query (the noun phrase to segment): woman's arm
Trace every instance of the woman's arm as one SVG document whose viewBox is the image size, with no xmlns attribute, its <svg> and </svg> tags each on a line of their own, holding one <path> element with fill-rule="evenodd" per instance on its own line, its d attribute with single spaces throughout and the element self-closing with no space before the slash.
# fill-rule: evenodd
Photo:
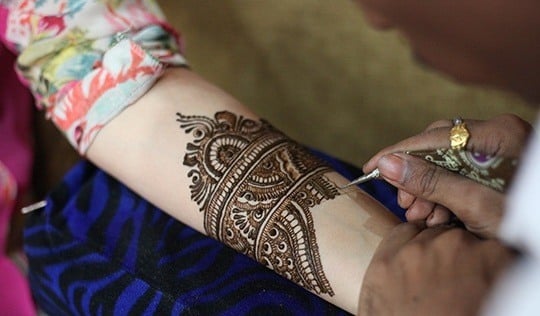
<svg viewBox="0 0 540 316">
<path fill-rule="evenodd" d="M 169 69 L 149 92 L 103 128 L 88 151 L 88 158 L 177 219 L 251 257 L 327 300 L 353 313 L 357 310 L 357 303 L 363 276 L 375 249 L 386 232 L 397 223 L 397 219 L 372 198 L 356 188 L 340 191 L 338 187 L 346 183 L 345 179 L 329 168 L 302 147 L 263 121 L 233 98 L 189 70 L 183 69 Z"/>
<path fill-rule="evenodd" d="M 83 1 L 67 5 L 65 1 L 48 0 L 44 1 L 10 1 L 0 6 L 0 33 L 5 24 L 4 41 L 19 54 L 17 68 L 27 82 L 41 107 L 80 152 L 154 204 L 179 220 L 254 258 L 263 264 L 348 311 L 355 312 L 364 272 L 379 241 L 398 221 L 377 202 L 357 189 L 342 192 L 336 188 L 347 182 L 300 146 L 259 118 L 234 99 L 188 70 L 169 66 L 184 64 L 174 32 L 168 27 L 155 3 L 151 0 Z"/>
</svg>

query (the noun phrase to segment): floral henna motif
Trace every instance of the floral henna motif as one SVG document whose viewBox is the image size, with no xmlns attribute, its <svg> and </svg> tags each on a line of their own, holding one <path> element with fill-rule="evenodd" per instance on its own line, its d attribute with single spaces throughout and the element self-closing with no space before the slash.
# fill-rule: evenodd
<svg viewBox="0 0 540 316">
<path fill-rule="evenodd" d="M 214 118 L 177 114 L 180 127 L 195 137 L 188 145 L 183 164 L 191 168 L 188 174 L 192 181 L 190 187 L 192 198 L 199 206 L 204 215 L 204 227 L 208 234 L 240 252 L 250 256 L 280 274 L 302 286 L 319 294 L 323 293 L 333 296 L 333 291 L 323 271 L 315 235 L 315 231 L 310 209 L 323 201 L 332 199 L 339 194 L 335 186 L 323 175 L 331 170 L 322 162 L 266 122 L 247 119 L 229 112 L 217 112 Z"/>
</svg>

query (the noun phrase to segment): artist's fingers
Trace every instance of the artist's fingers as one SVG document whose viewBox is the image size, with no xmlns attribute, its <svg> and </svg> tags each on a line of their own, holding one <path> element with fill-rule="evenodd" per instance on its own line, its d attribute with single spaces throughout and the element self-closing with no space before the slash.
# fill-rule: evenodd
<svg viewBox="0 0 540 316">
<path fill-rule="evenodd" d="M 378 246 L 373 258 L 372 261 L 380 260 L 386 258 L 392 257 L 397 251 L 399 249 L 408 242 L 419 234 L 422 230 L 426 228 L 425 223 L 421 223 L 407 222 L 408 223 L 403 223 L 396 226 L 391 231 L 383 240 Z"/>
<path fill-rule="evenodd" d="M 421 198 L 447 207 L 473 231 L 488 237 L 493 237 L 499 225 L 503 210 L 504 200 L 504 195 L 483 185 L 477 183 L 467 178 L 434 165 L 422 159 L 404 154 L 391 154 L 383 157 L 379 162 L 378 167 L 384 179 L 399 189 L 409 192 L 417 197 L 413 204 Z"/>
<path fill-rule="evenodd" d="M 408 221 L 426 221 L 429 215 L 434 211 L 435 203 L 431 202 L 422 198 L 416 198 L 415 200 L 407 210 L 405 216 Z"/>
<path fill-rule="evenodd" d="M 432 123 L 427 126 L 424 131 L 425 132 L 435 129 L 444 128 L 452 128 L 454 124 L 453 123 L 453 119 L 447 119 L 443 120 L 439 120 Z M 471 119 L 465 119 L 467 120 L 461 119 L 468 124 L 475 124 L 479 122 L 483 122 L 481 120 Z"/>
<path fill-rule="evenodd" d="M 488 121 L 465 120 L 467 128 L 471 136 L 467 144 L 467 149 L 474 152 L 482 153 L 488 155 L 499 155 L 507 157 L 518 157 L 525 146 L 529 135 L 532 129 L 531 125 L 517 116 L 508 114 L 500 116 Z M 447 124 L 443 121 L 439 121 L 432 124 L 431 128 L 426 129 L 424 132 L 404 140 L 396 144 L 383 149 L 371 158 L 363 167 L 364 172 L 368 172 L 375 169 L 378 160 L 383 156 L 391 153 L 422 150 L 431 150 L 441 148 L 448 148 L 450 144 L 449 139 L 450 130 L 452 126 Z"/>
<path fill-rule="evenodd" d="M 452 120 L 438 120 L 428 125 L 424 130 L 424 133 L 433 129 L 444 128 L 448 128 L 453 126 L 453 124 Z"/>
<path fill-rule="evenodd" d="M 363 167 L 363 171 L 367 173 L 375 169 L 377 163 L 380 158 L 388 154 L 400 152 L 419 150 L 428 150 L 449 147 L 449 142 L 448 137 L 449 129 L 433 129 L 411 137 L 385 148 L 374 155 Z"/>
<path fill-rule="evenodd" d="M 447 208 L 441 205 L 437 204 L 434 208 L 433 210 L 426 220 L 426 223 L 428 227 L 432 227 L 449 223 L 451 218 L 452 218 L 452 215 L 451 211 Z"/>
<path fill-rule="evenodd" d="M 399 206 L 404 209 L 408 209 L 412 205 L 416 198 L 415 196 L 403 190 L 398 190 L 397 198 Z"/>
<path fill-rule="evenodd" d="M 451 211 L 447 208 L 443 206 L 427 200 L 421 198 L 417 198 L 407 193 L 404 193 L 408 196 L 412 196 L 412 202 L 407 206 L 399 205 L 407 210 L 405 216 L 407 220 L 412 222 L 417 221 L 425 221 L 427 226 L 431 227 L 448 223 L 452 217 Z M 398 196 L 402 194 L 405 191 L 399 190 Z"/>
<path fill-rule="evenodd" d="M 412 243 L 424 243 L 432 240 L 438 236 L 454 228 L 439 226 L 426 229 L 426 228 L 423 222 L 409 222 L 407 223 L 403 223 L 395 227 L 383 240 L 378 247 L 373 257 L 372 261 L 387 260 L 395 256 L 404 245 Z"/>
</svg>

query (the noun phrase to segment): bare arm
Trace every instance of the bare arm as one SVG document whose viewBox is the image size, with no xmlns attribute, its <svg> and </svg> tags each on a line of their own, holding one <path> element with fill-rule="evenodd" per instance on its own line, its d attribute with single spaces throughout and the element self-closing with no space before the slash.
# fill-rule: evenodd
<svg viewBox="0 0 540 316">
<path fill-rule="evenodd" d="M 81 153 L 170 215 L 246 254 L 339 306 L 354 313 L 364 272 L 378 243 L 386 231 L 398 221 L 374 200 L 359 191 L 352 190 L 345 194 L 336 188 L 346 181 L 300 146 L 259 118 L 225 93 L 205 81 L 189 70 L 174 68 L 185 64 L 177 36 L 166 24 L 164 17 L 153 1 L 83 1 L 77 6 L 65 6 L 63 1 L 12 1 L 0 4 L 0 22 L 8 26 L 0 37 L 18 54 L 17 67 L 48 116 Z"/>
<path fill-rule="evenodd" d="M 353 313 L 357 310 L 357 303 L 364 273 L 378 244 L 389 229 L 396 225 L 397 220 L 377 202 L 356 188 L 342 192 L 336 188 L 347 181 L 300 146 L 259 118 L 236 100 L 187 69 L 170 69 L 149 92 L 107 125 L 100 133 L 87 152 L 90 159 L 175 218 L 251 257 L 327 300 Z"/>
</svg>

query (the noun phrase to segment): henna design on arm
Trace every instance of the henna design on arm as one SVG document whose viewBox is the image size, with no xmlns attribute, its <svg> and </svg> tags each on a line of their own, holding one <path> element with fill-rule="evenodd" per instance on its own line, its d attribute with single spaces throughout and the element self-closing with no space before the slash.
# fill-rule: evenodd
<svg viewBox="0 0 540 316">
<path fill-rule="evenodd" d="M 192 199 L 196 202 L 204 216 L 204 229 L 208 235 L 247 255 L 300 285 L 319 294 L 335 295 L 324 273 L 320 258 L 311 211 L 313 207 L 338 195 L 338 190 L 324 175 L 332 170 L 300 145 L 290 139 L 263 120 L 256 121 L 224 111 L 216 113 L 214 118 L 202 116 L 187 116 L 177 113 L 180 127 L 195 138 L 188 145 L 183 164 L 191 168 L 188 174 L 192 182 L 190 186 Z"/>
</svg>

